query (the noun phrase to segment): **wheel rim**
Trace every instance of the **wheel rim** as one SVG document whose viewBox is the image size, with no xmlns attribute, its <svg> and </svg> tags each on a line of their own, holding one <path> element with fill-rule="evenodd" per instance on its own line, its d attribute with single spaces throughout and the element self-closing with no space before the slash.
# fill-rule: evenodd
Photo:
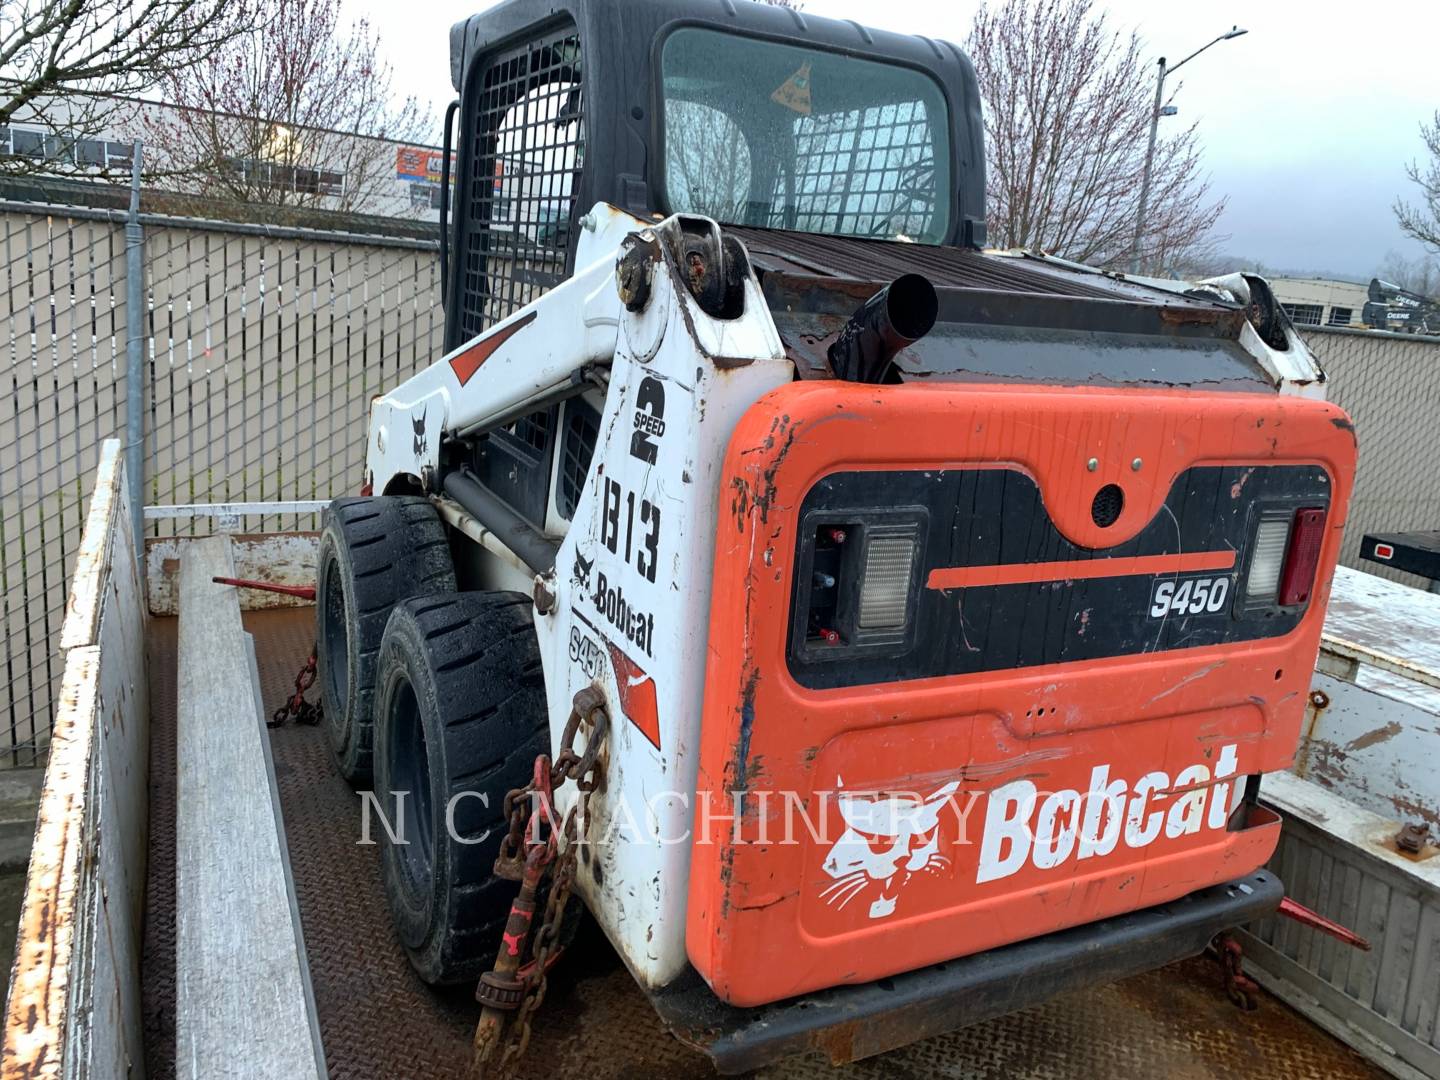
<svg viewBox="0 0 1440 1080">
<path fill-rule="evenodd" d="M 401 872 L 400 876 L 413 904 L 420 902 L 430 893 L 433 862 L 433 819 L 428 752 L 416 696 L 411 681 L 399 674 L 389 700 L 386 722 L 392 791 L 409 793 L 404 834 L 400 836 L 406 843 L 393 845 Z"/>
<path fill-rule="evenodd" d="M 338 560 L 332 558 L 327 562 L 324 576 L 323 639 L 326 683 L 338 717 L 343 715 L 348 703 L 349 677 L 348 637 L 343 590 Z"/>
</svg>

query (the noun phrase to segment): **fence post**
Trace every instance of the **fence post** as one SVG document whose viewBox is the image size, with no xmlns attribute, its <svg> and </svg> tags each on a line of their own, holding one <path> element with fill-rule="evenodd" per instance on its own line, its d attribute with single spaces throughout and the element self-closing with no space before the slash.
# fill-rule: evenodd
<svg viewBox="0 0 1440 1080">
<path fill-rule="evenodd" d="M 143 335 L 144 303 L 143 232 L 139 219 L 139 198 L 143 145 L 137 139 L 133 151 L 129 205 L 125 231 L 126 244 L 127 360 L 126 401 L 126 464 L 129 482 L 133 536 L 142 580 L 145 572 L 144 539 L 144 454 Z"/>
</svg>

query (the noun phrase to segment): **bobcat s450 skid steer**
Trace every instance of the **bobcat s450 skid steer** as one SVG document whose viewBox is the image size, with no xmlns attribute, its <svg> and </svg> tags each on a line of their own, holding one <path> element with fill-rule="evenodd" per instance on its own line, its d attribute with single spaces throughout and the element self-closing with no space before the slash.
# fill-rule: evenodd
<svg viewBox="0 0 1440 1080">
<path fill-rule="evenodd" d="M 563 913 L 583 902 L 670 1027 L 730 1072 L 815 1046 L 841 1062 L 1203 950 L 1215 933 L 1275 910 L 1283 887 L 1267 870 L 1280 822 L 1256 801 L 1260 775 L 1292 762 L 1355 467 L 1354 430 L 1262 279 L 1244 276 L 1173 290 L 1034 255 L 986 253 L 981 107 L 970 62 L 952 45 L 736 0 L 509 0 L 453 28 L 454 208 L 441 224 L 447 355 L 372 403 L 362 497 L 337 499 L 327 512 L 318 570 L 319 658 L 327 730 L 343 772 L 404 829 L 382 842 L 383 875 L 398 935 L 427 981 L 479 980 L 485 1054 L 525 1025 L 564 938 Z"/>
</svg>

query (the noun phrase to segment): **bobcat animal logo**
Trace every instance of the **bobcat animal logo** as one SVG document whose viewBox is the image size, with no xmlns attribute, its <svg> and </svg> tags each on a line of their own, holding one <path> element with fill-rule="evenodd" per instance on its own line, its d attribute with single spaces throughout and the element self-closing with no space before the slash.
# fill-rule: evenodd
<svg viewBox="0 0 1440 1080">
<path fill-rule="evenodd" d="M 939 814 L 960 784 L 952 780 L 925 798 L 913 793 L 889 794 L 882 793 L 854 794 L 840 792 L 836 802 L 846 828 L 827 855 L 822 868 L 833 880 L 820 891 L 820 898 L 840 911 L 857 898 L 871 897 L 867 916 L 873 920 L 891 915 L 905 886 L 919 873 L 937 875 L 950 864 L 949 858 L 939 853 Z"/>
<path fill-rule="evenodd" d="M 413 453 L 418 458 L 423 458 L 427 449 L 426 429 L 428 409 L 417 418 L 412 415 L 412 425 L 414 433 L 414 440 Z"/>
<path fill-rule="evenodd" d="M 572 579 L 589 591 L 591 582 L 591 573 L 594 562 L 594 558 L 586 560 L 576 551 L 572 573 Z"/>
</svg>

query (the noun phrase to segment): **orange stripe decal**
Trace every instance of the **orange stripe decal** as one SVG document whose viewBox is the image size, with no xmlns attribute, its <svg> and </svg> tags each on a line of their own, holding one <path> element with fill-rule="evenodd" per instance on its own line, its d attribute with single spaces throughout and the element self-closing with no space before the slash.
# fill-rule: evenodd
<svg viewBox="0 0 1440 1080">
<path fill-rule="evenodd" d="M 1236 551 L 1226 550 L 1191 553 L 981 566 L 940 568 L 932 570 L 927 580 L 927 588 L 940 590 L 981 586 L 996 586 L 1067 580 L 1086 580 L 1127 576 L 1229 570 L 1235 565 Z"/>
<path fill-rule="evenodd" d="M 654 680 L 633 661 L 607 640 L 606 644 L 610 655 L 619 693 L 621 710 L 657 750 L 661 748 L 656 687 Z"/>
<path fill-rule="evenodd" d="M 492 354 L 513 335 L 536 319 L 536 312 L 532 311 L 524 317 L 512 324 L 498 330 L 478 341 L 464 352 L 452 358 L 449 362 L 460 384 L 464 386 Z"/>
</svg>

